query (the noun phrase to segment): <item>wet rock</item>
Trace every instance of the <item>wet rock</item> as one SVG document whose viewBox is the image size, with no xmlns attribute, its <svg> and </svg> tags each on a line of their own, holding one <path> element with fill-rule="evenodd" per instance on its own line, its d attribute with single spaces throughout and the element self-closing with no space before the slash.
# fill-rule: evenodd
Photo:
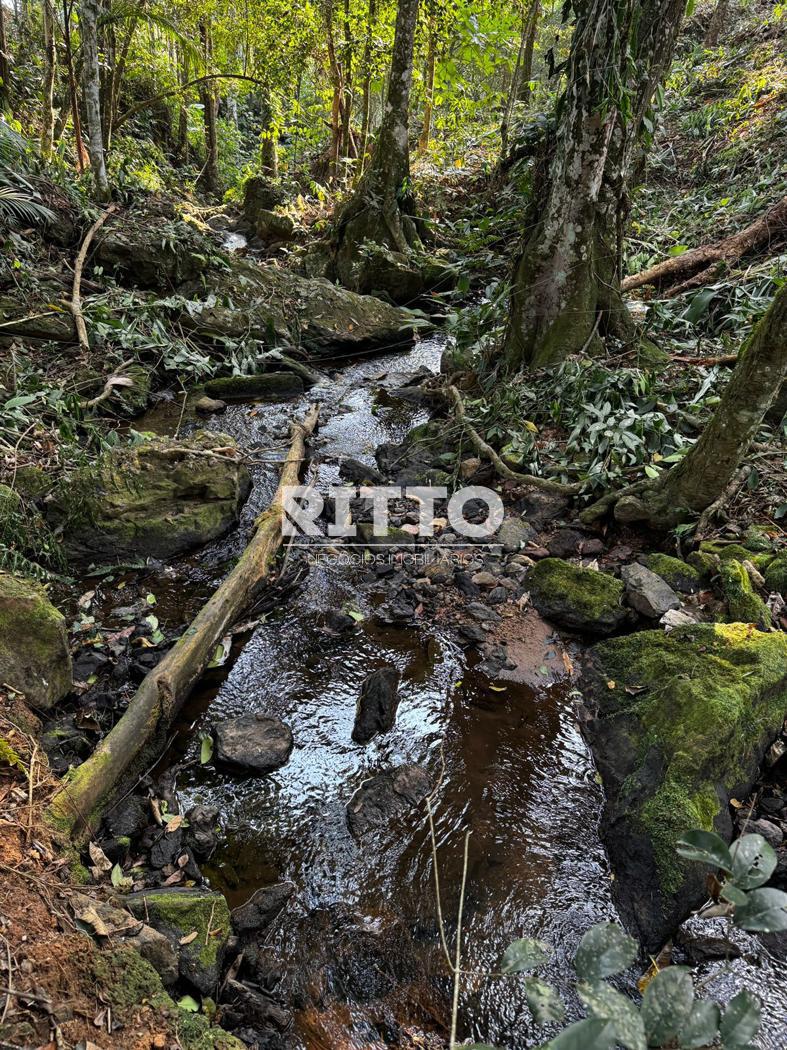
<svg viewBox="0 0 787 1050">
<path fill-rule="evenodd" d="M 72 663 L 68 644 L 65 619 L 49 600 L 43 587 L 34 581 L 0 571 L 0 681 L 21 692 L 33 707 L 46 710 L 52 707 L 70 691 L 72 683 Z"/>
<path fill-rule="evenodd" d="M 323 630 L 327 633 L 336 636 L 346 636 L 355 632 L 358 628 L 358 624 L 354 618 L 347 613 L 333 609 L 329 609 L 324 612 L 321 617 L 321 625 Z M 392 570 L 394 566 L 389 566 Z"/>
<path fill-rule="evenodd" d="M 674 849 L 679 838 L 689 829 L 714 830 L 729 842 L 732 832 L 729 798 L 749 795 L 766 749 L 782 728 L 787 680 L 787 636 L 757 632 L 746 624 L 699 624 L 670 631 L 645 631 L 597 644 L 579 686 L 586 706 L 583 729 L 602 779 L 606 798 L 601 830 L 614 874 L 613 894 L 625 924 L 639 936 L 646 950 L 657 951 L 689 913 L 707 898 L 704 867 L 681 860 Z"/>
<path fill-rule="evenodd" d="M 349 457 L 342 459 L 339 468 L 340 478 L 358 485 L 379 485 L 383 483 L 383 476 L 375 466 L 366 464 L 359 460 Z"/>
<path fill-rule="evenodd" d="M 400 676 L 398 670 L 391 665 L 372 671 L 364 680 L 359 698 L 352 736 L 353 741 L 360 744 L 366 744 L 377 734 L 391 729 L 394 724 L 399 701 L 398 690 Z"/>
<path fill-rule="evenodd" d="M 183 830 L 179 828 L 170 832 L 165 825 L 157 835 L 151 846 L 149 858 L 150 866 L 155 869 L 159 869 L 176 862 L 183 850 Z"/>
<path fill-rule="evenodd" d="M 130 795 L 115 805 L 105 815 L 103 823 L 110 835 L 117 838 L 126 838 L 133 839 L 143 831 L 148 824 L 151 814 L 148 800 L 134 795 Z"/>
<path fill-rule="evenodd" d="M 696 568 L 677 558 L 657 552 L 644 555 L 639 559 L 649 570 L 662 578 L 669 587 L 676 591 L 683 593 L 694 593 L 700 589 L 700 574 Z"/>
<path fill-rule="evenodd" d="M 491 542 L 500 543 L 505 551 L 511 553 L 517 552 L 531 540 L 535 534 L 531 525 L 518 518 L 505 518 L 496 534 L 490 538 Z"/>
<path fill-rule="evenodd" d="M 250 931 L 261 931 L 266 929 L 284 907 L 295 891 L 295 886 L 288 882 L 281 882 L 257 889 L 246 903 L 232 910 L 231 915 L 233 929 L 238 933 L 246 933 Z"/>
<path fill-rule="evenodd" d="M 223 895 L 209 890 L 200 889 L 162 888 L 129 894 L 123 898 L 123 904 L 134 916 L 141 919 L 167 937 L 178 956 L 178 966 L 180 977 L 188 982 L 204 995 L 215 995 L 231 927 L 229 909 Z M 196 932 L 197 936 L 183 943 Z"/>
<path fill-rule="evenodd" d="M 270 773 L 287 762 L 293 747 L 292 731 L 280 720 L 257 713 L 251 713 L 220 723 L 213 730 L 216 746 L 216 761 L 237 770 L 257 775 Z"/>
<path fill-rule="evenodd" d="M 680 600 L 673 590 L 666 584 L 662 578 L 644 566 L 635 564 L 622 567 L 621 576 L 626 588 L 626 597 L 629 605 L 646 618 L 658 619 L 670 610 L 674 610 L 680 607 Z"/>
<path fill-rule="evenodd" d="M 697 966 L 719 959 L 733 959 L 741 957 L 742 953 L 741 948 L 727 937 L 702 934 L 680 928 L 677 938 L 677 942 L 685 954 L 690 965 Z"/>
<path fill-rule="evenodd" d="M 356 792 L 347 807 L 347 817 L 350 830 L 355 837 L 360 838 L 377 827 L 389 824 L 423 801 L 432 789 L 430 777 L 420 766 L 408 764 L 377 775 L 364 782 Z"/>
<path fill-rule="evenodd" d="M 261 991 L 247 983 L 229 979 L 226 986 L 226 994 L 238 1007 L 247 1021 L 264 1029 L 272 1029 L 282 1032 L 292 1027 L 293 1013 Z M 249 1045 L 259 1045 L 256 1032 L 252 1032 L 253 1042 Z"/>
<path fill-rule="evenodd" d="M 535 564 L 526 577 L 533 605 L 541 615 L 563 626 L 583 632 L 598 634 L 611 634 L 627 620 L 630 614 L 622 604 L 624 586 L 621 581 L 605 573 L 573 565 L 560 559 L 546 558 Z"/>
<path fill-rule="evenodd" d="M 479 585 L 473 581 L 472 577 L 465 570 L 456 570 L 454 574 L 454 582 L 460 592 L 467 597 L 476 598 L 480 596 L 481 591 Z"/>
<path fill-rule="evenodd" d="M 234 448 L 236 442 L 227 435 L 199 431 L 187 438 L 152 438 L 136 445 L 118 447 L 101 456 L 95 464 L 81 469 L 57 486 L 47 512 L 52 524 L 62 528 L 68 552 L 77 560 L 92 560 L 101 557 L 114 559 L 138 555 L 166 559 L 213 540 L 228 531 L 236 521 L 251 485 L 246 467 L 226 454 L 210 455 L 214 449 Z"/>
<path fill-rule="evenodd" d="M 208 381 L 205 385 L 205 390 L 209 397 L 226 401 L 267 400 L 282 400 L 300 396 L 303 392 L 303 379 L 292 372 L 284 371 L 280 372 L 269 372 L 245 376 L 231 376 L 218 378 Z"/>
<path fill-rule="evenodd" d="M 219 820 L 219 808 L 211 806 L 195 805 L 186 814 L 186 819 L 188 826 L 186 833 L 186 839 L 196 855 L 203 859 L 207 858 L 215 849 L 218 844 L 220 835 Z"/>
<path fill-rule="evenodd" d="M 480 626 L 473 624 L 461 624 L 458 629 L 460 635 L 466 640 L 473 644 L 483 644 L 486 640 L 486 633 Z"/>
<path fill-rule="evenodd" d="M 546 545 L 550 555 L 561 558 L 582 557 L 590 557 L 600 554 L 604 548 L 602 541 L 576 529 L 568 528 L 557 529 L 549 539 Z"/>
<path fill-rule="evenodd" d="M 197 399 L 194 404 L 194 409 L 197 414 L 206 415 L 217 414 L 223 412 L 226 408 L 226 402 L 206 395 Z"/>
<path fill-rule="evenodd" d="M 784 841 L 784 833 L 780 827 L 772 821 L 761 817 L 760 819 L 748 821 L 746 825 L 746 832 L 760 835 L 775 849 L 782 845 Z"/>
</svg>

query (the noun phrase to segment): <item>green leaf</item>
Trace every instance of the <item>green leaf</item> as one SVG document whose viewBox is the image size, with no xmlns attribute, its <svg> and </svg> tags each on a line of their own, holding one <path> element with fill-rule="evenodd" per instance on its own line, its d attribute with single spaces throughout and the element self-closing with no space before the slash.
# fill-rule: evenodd
<svg viewBox="0 0 787 1050">
<path fill-rule="evenodd" d="M 542 943 L 530 938 L 522 938 L 512 942 L 503 954 L 499 967 L 500 974 L 514 974 L 533 969 L 547 962 L 550 957 L 550 952 Z"/>
<path fill-rule="evenodd" d="M 113 886 L 119 889 L 126 889 L 131 887 L 132 883 L 131 879 L 124 875 L 123 870 L 120 864 L 116 863 L 111 870 L 110 878 Z"/>
<path fill-rule="evenodd" d="M 761 1005 L 758 999 L 746 990 L 742 990 L 732 999 L 726 1009 L 720 1024 L 720 1035 L 725 1050 L 734 1050 L 746 1046 L 759 1030 L 761 1018 Z"/>
<path fill-rule="evenodd" d="M 787 894 L 774 888 L 753 889 L 748 895 L 745 904 L 735 906 L 734 924 L 749 931 L 756 932 L 775 932 L 787 930 Z"/>
<path fill-rule="evenodd" d="M 213 753 L 213 738 L 208 734 L 204 734 L 201 739 L 200 756 L 200 764 L 205 764 L 211 761 Z"/>
<path fill-rule="evenodd" d="M 745 904 L 748 898 L 747 892 L 742 890 L 731 882 L 725 882 L 720 892 L 721 898 L 737 906 Z"/>
<path fill-rule="evenodd" d="M 753 889 L 762 885 L 769 879 L 777 865 L 777 858 L 773 849 L 762 836 L 755 834 L 747 834 L 735 841 L 730 849 L 732 859 L 731 880 L 739 888 L 745 890 Z"/>
<path fill-rule="evenodd" d="M 652 465 L 646 464 L 644 467 L 644 471 L 647 476 L 652 479 L 658 478 L 660 473 L 658 469 Z"/>
<path fill-rule="evenodd" d="M 577 987 L 578 995 L 594 1017 L 606 1020 L 612 1027 L 616 1041 L 629 1050 L 647 1050 L 644 1025 L 638 1010 L 631 1000 L 601 980 L 593 984 L 580 983 Z"/>
<path fill-rule="evenodd" d="M 649 984 L 644 994 L 641 1011 L 649 1046 L 661 1047 L 675 1039 L 690 1018 L 694 1002 L 694 991 L 690 972 L 684 967 L 670 966 L 657 974 Z"/>
<path fill-rule="evenodd" d="M 552 986 L 541 980 L 532 976 L 524 979 L 525 993 L 528 1006 L 535 1021 L 539 1024 L 562 1021 L 565 1015 L 565 1006 L 559 995 Z"/>
<path fill-rule="evenodd" d="M 588 1018 L 572 1024 L 557 1036 L 546 1044 L 547 1050 L 611 1050 L 615 1045 L 615 1037 L 611 1028 L 606 1021 L 596 1018 Z"/>
<path fill-rule="evenodd" d="M 690 1018 L 680 1032 L 679 1037 L 679 1044 L 682 1050 L 695 1050 L 712 1044 L 718 1034 L 721 1012 L 717 1003 L 710 1001 L 695 1001 Z"/>
<path fill-rule="evenodd" d="M 638 953 L 637 943 L 618 926 L 612 923 L 601 923 L 591 928 L 581 939 L 575 959 L 575 968 L 580 979 L 591 984 L 606 977 L 619 973 L 633 963 Z"/>
<path fill-rule="evenodd" d="M 692 299 L 684 314 L 684 319 L 692 324 L 697 323 L 704 315 L 707 311 L 712 300 L 716 294 L 715 288 L 705 288 L 698 292 Z"/>
<path fill-rule="evenodd" d="M 364 619 L 364 615 L 360 611 L 353 609 L 348 609 L 347 614 L 356 622 L 362 622 Z"/>
<path fill-rule="evenodd" d="M 678 854 L 686 859 L 707 864 L 715 868 L 721 868 L 728 872 L 732 870 L 732 857 L 728 846 L 720 836 L 712 832 L 701 830 L 694 830 L 686 833 L 678 841 L 676 848 Z"/>
<path fill-rule="evenodd" d="M 154 606 L 157 602 L 156 596 L 152 593 L 148 593 L 146 596 L 146 601 L 149 606 Z"/>
<path fill-rule="evenodd" d="M 180 1009 L 190 1012 L 199 1012 L 200 1007 L 196 1000 L 191 995 L 185 995 L 180 999 L 178 1000 L 177 1005 Z"/>
</svg>

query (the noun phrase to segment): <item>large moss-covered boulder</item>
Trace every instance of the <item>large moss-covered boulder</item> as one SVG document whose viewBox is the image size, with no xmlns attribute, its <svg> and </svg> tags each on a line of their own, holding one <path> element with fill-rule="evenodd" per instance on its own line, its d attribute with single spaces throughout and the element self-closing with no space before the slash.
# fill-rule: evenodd
<svg viewBox="0 0 787 1050">
<path fill-rule="evenodd" d="M 676 856 L 676 842 L 689 829 L 715 830 L 729 841 L 733 829 L 728 806 L 731 797 L 745 798 L 754 783 L 765 751 L 778 734 L 787 711 L 787 637 L 781 633 L 761 633 L 749 624 L 703 624 L 678 628 L 669 633 L 653 630 L 616 638 L 596 645 L 582 679 L 584 731 L 601 775 L 606 797 L 601 830 L 614 873 L 613 893 L 623 918 L 648 951 L 658 950 L 681 922 L 706 899 L 705 870 Z"/>
<path fill-rule="evenodd" d="M 233 257 L 227 270 L 217 274 L 207 289 L 200 284 L 187 285 L 182 291 L 192 299 L 177 316 L 184 326 L 197 332 L 201 338 L 250 337 L 268 346 L 287 344 L 300 347 L 312 353 L 328 353 L 404 345 L 412 341 L 415 330 L 427 323 L 420 315 L 390 305 L 372 296 L 361 296 L 334 285 L 327 280 L 305 278 L 271 265 L 263 266 Z"/>
<path fill-rule="evenodd" d="M 123 898 L 123 905 L 136 917 L 143 920 L 168 938 L 178 954 L 180 975 L 204 995 L 215 995 L 228 938 L 231 932 L 230 911 L 226 900 L 222 894 L 205 889 L 162 888 L 130 894 Z"/>
<path fill-rule="evenodd" d="M 367 240 L 358 252 L 345 254 L 339 261 L 338 269 L 342 281 L 345 285 L 362 294 L 383 295 L 402 305 L 411 304 L 420 297 L 433 290 L 449 291 L 455 284 L 456 274 L 446 263 L 434 257 L 412 253 L 405 254 Z"/>
<path fill-rule="evenodd" d="M 70 690 L 72 683 L 72 667 L 64 617 L 50 602 L 43 587 L 34 581 L 0 572 L 0 681 L 23 693 L 32 707 L 49 709 Z"/>
<path fill-rule="evenodd" d="M 787 551 L 782 551 L 775 555 L 765 568 L 764 576 L 767 589 L 771 592 L 775 592 L 787 597 Z"/>
<path fill-rule="evenodd" d="M 623 604 L 625 588 L 621 581 L 605 573 L 575 565 L 558 558 L 547 558 L 538 562 L 528 573 L 527 581 L 532 603 L 540 614 L 560 625 L 583 632 L 604 635 L 614 632 L 629 618 L 630 612 Z"/>
<path fill-rule="evenodd" d="M 173 211 L 154 207 L 148 212 L 129 213 L 111 220 L 102 230 L 97 239 L 93 257 L 94 262 L 123 281 L 138 287 L 161 291 L 197 277 L 208 267 L 211 254 L 216 254 L 212 243 L 193 226 L 186 222 Z"/>
<path fill-rule="evenodd" d="M 227 532 L 238 519 L 239 511 L 251 487 L 247 468 L 234 457 L 235 441 L 227 435 L 199 431 L 187 439 L 153 438 L 138 444 L 116 448 L 101 457 L 97 463 L 78 472 L 58 486 L 48 512 L 62 530 L 70 556 L 78 558 L 126 558 L 130 556 L 168 558 L 211 541 Z"/>
</svg>

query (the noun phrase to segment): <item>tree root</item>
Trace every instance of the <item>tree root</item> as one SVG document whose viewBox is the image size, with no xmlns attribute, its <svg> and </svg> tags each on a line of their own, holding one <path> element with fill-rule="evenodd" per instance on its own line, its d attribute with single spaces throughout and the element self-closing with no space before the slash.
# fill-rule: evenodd
<svg viewBox="0 0 787 1050">
<path fill-rule="evenodd" d="M 269 575 L 277 552 L 282 542 L 283 496 L 285 487 L 297 484 L 308 436 L 314 431 L 319 415 L 319 405 L 315 404 L 308 411 L 303 421 L 291 423 L 292 441 L 281 471 L 279 485 L 269 508 L 258 517 L 254 533 L 236 566 L 203 607 L 175 645 L 142 682 L 122 717 L 89 758 L 66 778 L 50 804 L 48 815 L 55 828 L 73 837 L 86 838 L 94 831 L 101 818 L 104 804 L 116 790 L 120 781 L 143 761 L 147 753 L 163 740 L 184 702 L 210 661 L 218 642 L 252 599 L 260 583 Z"/>
<path fill-rule="evenodd" d="M 752 469 L 750 465 L 745 464 L 733 475 L 725 489 L 718 498 L 703 511 L 698 520 L 694 539 L 699 540 L 705 537 L 710 530 L 714 521 L 718 516 L 723 507 L 732 500 L 746 481 Z"/>
<path fill-rule="evenodd" d="M 576 495 L 580 489 L 579 484 L 565 484 L 537 476 L 516 472 L 507 467 L 498 454 L 480 435 L 467 418 L 461 394 L 454 385 L 448 385 L 446 389 L 454 405 L 458 419 L 468 434 L 473 445 L 478 453 L 490 460 L 499 475 L 506 479 L 520 482 L 557 494 L 568 496 Z"/>
<path fill-rule="evenodd" d="M 648 284 L 668 287 L 666 295 L 671 297 L 707 283 L 718 276 L 718 264 L 730 265 L 746 254 L 764 246 L 768 246 L 773 239 L 787 236 L 787 195 L 744 229 L 716 243 L 696 248 L 666 260 L 638 274 L 625 278 L 621 286 L 624 291 L 630 291 Z"/>
</svg>

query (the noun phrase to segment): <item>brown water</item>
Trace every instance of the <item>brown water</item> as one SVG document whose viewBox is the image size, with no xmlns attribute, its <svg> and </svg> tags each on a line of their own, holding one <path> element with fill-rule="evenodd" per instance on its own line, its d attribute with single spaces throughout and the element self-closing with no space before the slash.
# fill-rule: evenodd
<svg viewBox="0 0 787 1050">
<path fill-rule="evenodd" d="M 345 807 L 360 784 L 376 772 L 404 762 L 422 763 L 439 783 L 434 799 L 436 834 L 449 938 L 453 935 L 465 831 L 471 830 L 464 929 L 466 969 L 493 970 L 503 949 L 516 936 L 535 935 L 554 947 L 555 961 L 545 974 L 564 992 L 572 1016 L 580 1016 L 571 994 L 571 960 L 579 938 L 594 922 L 616 917 L 609 892 L 610 875 L 596 830 L 602 801 L 591 760 L 574 721 L 571 683 L 561 670 L 560 643 L 539 623 L 524 631 L 533 667 L 523 678 L 531 684 L 491 683 L 473 669 L 453 633 L 432 622 L 405 629 L 381 625 L 358 589 L 360 569 L 337 566 L 312 568 L 304 587 L 257 627 L 227 673 L 193 697 L 174 754 L 197 759 L 200 733 L 219 720 L 253 710 L 282 718 L 292 729 L 296 747 L 287 765 L 267 778 L 236 778 L 194 761 L 178 778 L 183 807 L 199 802 L 219 806 L 228 838 L 205 872 L 235 906 L 259 886 L 287 878 L 299 891 L 271 935 L 271 948 L 289 970 L 319 957 L 319 921 L 336 924 L 331 909 L 348 904 L 370 929 L 386 931 L 398 920 L 409 930 L 424 975 L 422 1003 L 409 988 L 394 1009 L 397 1021 L 440 1029 L 448 984 L 437 933 L 430 841 L 425 809 L 414 811 L 359 846 L 347 830 Z M 350 455 L 373 462 L 373 450 L 380 441 L 398 440 L 425 416 L 405 403 L 377 404 L 373 392 L 382 374 L 438 364 L 442 343 L 436 338 L 405 354 L 352 363 L 331 384 L 308 395 L 326 402 L 318 446 L 317 483 L 336 481 L 336 455 Z M 460 1002 L 461 1034 L 511 1048 L 534 1046 L 545 1037 L 531 1025 L 519 981 L 467 979 Z M 350 741 L 356 702 L 363 677 L 381 663 L 394 663 L 402 673 L 401 700 L 395 728 L 363 748 Z M 348 994 L 333 1022 L 316 1027 L 310 1010 L 297 1014 L 292 1047 L 400 1045 L 372 1020 L 368 1006 Z M 773 1010 L 761 1046 L 769 1050 L 783 1047 L 780 1016 L 787 1016 L 787 974 L 768 963 L 736 962 L 724 973 L 714 969 L 709 993 L 726 999 L 743 984 L 757 989 Z M 209 425 L 234 435 L 247 450 L 285 443 L 287 421 L 301 406 L 292 405 L 234 406 Z M 274 467 L 255 468 L 255 488 L 237 533 L 206 551 L 190 575 L 204 581 L 242 549 L 250 522 L 270 497 L 276 482 Z M 366 615 L 359 631 L 349 639 L 329 637 L 319 628 L 319 612 L 350 603 Z"/>
</svg>

